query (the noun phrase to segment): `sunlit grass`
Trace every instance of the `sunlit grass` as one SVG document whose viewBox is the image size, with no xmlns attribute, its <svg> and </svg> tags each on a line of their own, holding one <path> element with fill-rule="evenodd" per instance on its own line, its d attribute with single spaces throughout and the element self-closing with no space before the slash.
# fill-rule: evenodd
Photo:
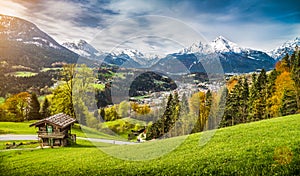
<svg viewBox="0 0 300 176">
<path fill-rule="evenodd" d="M 124 160 L 118 159 L 105 153 L 107 151 L 114 151 L 115 155 L 126 155 L 129 157 L 135 155 L 151 155 L 151 152 L 158 152 L 162 151 L 169 145 L 171 145 L 184 137 L 171 138 L 166 140 L 159 140 L 133 145 L 118 146 L 110 144 L 97 143 L 96 146 L 88 141 L 79 141 L 75 146 L 60 148 L 18 151 L 0 152 L 0 165 L 2 175 L 298 175 L 300 171 L 299 162 L 300 164 L 300 131 L 299 127 L 300 119 L 300 115 L 289 116 L 277 118 L 220 129 L 215 134 L 207 144 L 203 146 L 199 146 L 199 140 L 206 133 L 199 133 L 188 136 L 179 147 L 155 159 L 139 161 Z"/>
</svg>

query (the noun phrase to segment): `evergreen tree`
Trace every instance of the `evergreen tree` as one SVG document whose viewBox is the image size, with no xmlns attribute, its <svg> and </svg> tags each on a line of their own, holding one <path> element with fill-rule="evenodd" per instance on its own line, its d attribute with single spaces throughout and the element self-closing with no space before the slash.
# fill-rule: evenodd
<svg viewBox="0 0 300 176">
<path fill-rule="evenodd" d="M 266 89 L 267 77 L 266 72 L 263 68 L 255 82 L 254 82 L 252 91 L 256 92 L 254 93 L 256 97 L 250 96 L 255 99 L 251 100 L 252 105 L 250 116 L 252 120 L 258 120 L 266 118 L 266 97 L 267 93 Z"/>
<path fill-rule="evenodd" d="M 297 104 L 295 96 L 295 92 L 290 90 L 285 90 L 283 95 L 282 102 L 280 110 L 281 115 L 284 116 L 294 114 L 297 112 L 298 108 L 297 109 Z"/>
<path fill-rule="evenodd" d="M 240 99 L 239 103 L 241 104 L 239 106 L 241 118 L 240 119 L 240 123 L 245 123 L 247 121 L 248 113 L 248 108 L 249 92 L 249 88 L 248 81 L 245 77 L 243 80 L 242 86 L 240 87 L 242 87 L 240 91 L 241 91 Z"/>
<path fill-rule="evenodd" d="M 41 117 L 44 118 L 49 117 L 51 115 L 49 107 L 50 107 L 50 102 L 49 104 L 48 98 L 45 98 L 45 99 L 42 105 L 41 112 Z"/>
<path fill-rule="evenodd" d="M 241 113 L 239 108 L 240 104 L 240 99 L 242 92 L 242 83 L 241 79 L 238 79 L 238 81 L 236 85 L 234 87 L 229 93 L 226 100 L 226 106 L 224 114 L 223 124 L 226 126 L 232 126 L 236 124 L 240 123 Z"/>
<path fill-rule="evenodd" d="M 247 121 L 252 121 L 253 119 L 253 108 L 254 108 L 253 106 L 254 102 L 256 99 L 259 93 L 258 94 L 258 90 L 257 90 L 255 85 L 257 85 L 257 76 L 254 72 L 252 75 L 252 82 L 249 92 L 248 110 L 248 117 Z"/>
<path fill-rule="evenodd" d="M 298 48 L 297 46 L 295 53 L 294 51 L 295 55 L 295 58 L 293 64 L 292 62 L 292 67 L 291 76 L 295 83 L 296 94 L 296 98 L 298 110 L 300 109 L 300 53 L 298 49 Z"/>
<path fill-rule="evenodd" d="M 174 95 L 174 97 L 171 93 L 168 97 L 166 108 L 162 118 L 161 118 L 155 122 L 148 128 L 147 133 L 147 140 L 155 138 L 159 138 L 165 135 L 170 132 L 170 131 L 174 126 L 179 117 L 180 107 L 180 103 L 177 92 L 175 92 Z"/>
<path fill-rule="evenodd" d="M 266 116 L 267 118 L 271 118 L 275 115 L 272 114 L 272 109 L 274 105 L 272 99 L 275 94 L 276 90 L 276 88 L 275 84 L 278 74 L 278 73 L 275 68 L 274 70 L 272 70 L 270 74 L 268 76 L 266 90 L 267 88 L 266 95 Z"/>
<path fill-rule="evenodd" d="M 29 115 L 28 113 L 29 120 L 36 120 L 41 119 L 41 114 L 39 113 L 40 109 L 40 104 L 38 100 L 37 95 L 34 93 L 32 93 L 30 98 L 29 109 Z"/>
</svg>

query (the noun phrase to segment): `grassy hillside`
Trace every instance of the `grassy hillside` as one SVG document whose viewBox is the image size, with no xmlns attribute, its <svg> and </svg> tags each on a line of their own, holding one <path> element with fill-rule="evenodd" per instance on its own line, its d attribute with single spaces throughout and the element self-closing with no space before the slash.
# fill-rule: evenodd
<svg viewBox="0 0 300 176">
<path fill-rule="evenodd" d="M 118 159 L 106 154 L 88 142 L 79 141 L 78 146 L 52 149 L 0 152 L 1 175 L 108 175 L 199 175 L 294 175 L 300 173 L 300 137 L 300 115 L 290 116 L 235 126 L 218 130 L 209 142 L 204 146 L 199 146 L 199 139 L 205 134 L 201 133 L 191 135 L 176 149 L 158 158 L 152 160 L 138 161 L 126 161 Z M 101 149 L 115 150 L 115 153 L 134 155 L 142 151 L 150 153 L 154 148 L 156 152 L 163 151 L 166 147 L 175 143 L 185 137 L 181 137 L 164 140 L 159 140 L 136 145 L 123 146 L 119 147 L 106 145 Z"/>
</svg>

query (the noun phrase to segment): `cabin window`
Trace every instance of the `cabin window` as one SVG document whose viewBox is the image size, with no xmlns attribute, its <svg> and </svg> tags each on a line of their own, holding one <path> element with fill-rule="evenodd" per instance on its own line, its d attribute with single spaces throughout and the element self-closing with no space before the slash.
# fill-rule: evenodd
<svg viewBox="0 0 300 176">
<path fill-rule="evenodd" d="M 47 133 L 52 133 L 52 126 L 51 125 L 47 125 Z"/>
</svg>

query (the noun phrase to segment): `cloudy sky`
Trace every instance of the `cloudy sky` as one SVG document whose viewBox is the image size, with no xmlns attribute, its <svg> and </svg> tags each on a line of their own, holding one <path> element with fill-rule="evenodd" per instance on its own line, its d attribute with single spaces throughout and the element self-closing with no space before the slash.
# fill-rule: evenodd
<svg viewBox="0 0 300 176">
<path fill-rule="evenodd" d="M 60 43 L 65 42 L 75 41 L 83 39 L 91 43 L 101 50 L 111 50 L 118 47 L 125 48 L 135 48 L 144 52 L 151 52 L 166 53 L 176 51 L 183 47 L 199 41 L 204 42 L 211 41 L 221 35 L 230 40 L 244 47 L 248 47 L 256 49 L 267 50 L 273 49 L 287 40 L 291 40 L 300 35 L 300 1 L 287 0 L 283 1 L 271 0 L 194 0 L 187 1 L 155 0 L 150 1 L 132 0 L 0 0 L 0 14 L 9 15 L 20 17 L 35 23 L 38 27 L 50 35 Z"/>
</svg>

